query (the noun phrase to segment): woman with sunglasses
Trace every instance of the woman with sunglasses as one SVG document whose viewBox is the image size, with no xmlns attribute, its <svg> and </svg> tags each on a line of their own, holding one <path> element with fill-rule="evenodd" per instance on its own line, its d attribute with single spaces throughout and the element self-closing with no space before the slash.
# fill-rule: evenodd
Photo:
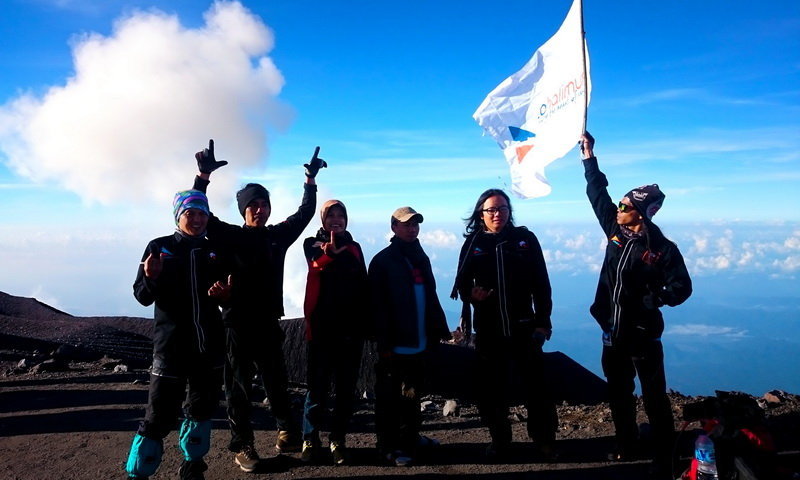
<svg viewBox="0 0 800 480">
<path fill-rule="evenodd" d="M 460 296 L 463 302 L 471 304 L 474 310 L 475 343 L 478 361 L 478 389 L 479 410 L 483 423 L 488 427 L 492 441 L 485 452 L 491 461 L 507 453 L 512 441 L 511 426 L 508 417 L 511 385 L 515 376 L 521 378 L 522 394 L 528 413 L 527 430 L 540 457 L 545 460 L 554 460 L 553 446 L 558 422 L 555 406 L 544 378 L 544 358 L 542 347 L 552 334 L 550 316 L 552 308 L 551 287 L 541 247 L 536 236 L 525 227 L 518 227 L 513 224 L 513 213 L 508 195 L 500 189 L 490 189 L 481 194 L 466 225 L 466 239 L 462 248 L 452 297 Z"/>
<path fill-rule="evenodd" d="M 682 256 L 676 245 L 665 237 L 651 219 L 661 206 L 665 197 L 657 184 L 645 185 L 631 190 L 615 205 L 607 191 L 607 178 L 599 169 L 597 159 L 593 154 L 594 138 L 586 131 L 581 142 L 588 197 L 608 241 L 594 303 L 590 311 L 603 330 L 602 367 L 608 382 L 611 409 L 616 431 L 617 449 L 608 456 L 610 460 L 627 461 L 641 456 L 638 427 L 636 422 L 635 377 L 638 373 L 645 408 L 652 430 L 654 459 L 651 471 L 653 479 L 674 478 L 671 471 L 674 428 L 671 405 L 667 396 L 661 336 L 665 325 L 659 308 L 664 305 L 675 306 L 684 302 L 692 293 L 692 284 Z"/>
</svg>

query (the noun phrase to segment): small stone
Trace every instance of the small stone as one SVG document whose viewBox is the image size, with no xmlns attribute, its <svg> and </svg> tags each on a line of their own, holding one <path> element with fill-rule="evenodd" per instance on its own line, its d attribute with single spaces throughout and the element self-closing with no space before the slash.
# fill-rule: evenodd
<svg viewBox="0 0 800 480">
<path fill-rule="evenodd" d="M 123 364 L 118 364 L 120 365 L 116 365 L 113 370 L 113 373 L 124 373 L 128 372 L 128 368 L 127 365 Z"/>
<path fill-rule="evenodd" d="M 779 395 L 779 392 L 775 391 L 771 391 L 764 394 L 763 399 L 769 404 L 777 405 L 781 403 L 782 403 L 782 399 Z"/>
<path fill-rule="evenodd" d="M 448 416 L 460 416 L 460 407 L 456 400 L 451 400 L 446 401 L 443 408 L 443 416 L 447 417 Z"/>
</svg>

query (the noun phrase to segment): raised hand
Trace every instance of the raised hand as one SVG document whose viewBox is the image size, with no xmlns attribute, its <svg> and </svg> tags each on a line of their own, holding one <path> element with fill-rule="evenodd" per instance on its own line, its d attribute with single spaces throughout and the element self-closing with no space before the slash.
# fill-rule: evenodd
<svg viewBox="0 0 800 480">
<path fill-rule="evenodd" d="M 198 168 L 201 173 L 209 174 L 219 168 L 228 164 L 228 161 L 216 161 L 214 151 L 214 143 L 213 139 L 210 139 L 208 148 L 196 153 L 195 156 L 197 162 Z"/>
<path fill-rule="evenodd" d="M 145 276 L 153 280 L 157 279 L 160 274 L 162 270 L 162 263 L 161 259 L 160 254 L 154 254 L 152 251 L 148 256 L 143 263 L 143 267 Z"/>
<path fill-rule="evenodd" d="M 587 130 L 582 136 L 579 143 L 584 160 L 590 158 L 594 156 L 593 151 L 593 147 L 595 143 L 595 140 Z"/>
<path fill-rule="evenodd" d="M 320 150 L 320 146 L 317 146 L 313 155 L 309 163 L 303 165 L 305 168 L 305 175 L 310 178 L 315 178 L 318 172 L 322 168 L 326 168 L 327 164 L 324 159 L 317 157 Z"/>
<path fill-rule="evenodd" d="M 219 301 L 226 301 L 230 298 L 232 287 L 232 277 L 230 274 L 227 279 L 227 283 L 223 283 L 222 281 L 217 281 L 209 288 L 208 293 L 209 296 Z"/>
<path fill-rule="evenodd" d="M 346 246 L 339 247 L 337 248 L 335 239 L 335 235 L 332 230 L 330 233 L 330 242 L 325 243 L 321 245 L 323 251 L 326 255 L 331 256 L 340 253 L 346 249 Z"/>
</svg>

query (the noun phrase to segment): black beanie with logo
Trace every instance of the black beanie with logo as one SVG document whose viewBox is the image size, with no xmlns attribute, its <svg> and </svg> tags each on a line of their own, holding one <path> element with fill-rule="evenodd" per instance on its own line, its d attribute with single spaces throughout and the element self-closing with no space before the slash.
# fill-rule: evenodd
<svg viewBox="0 0 800 480">
<path fill-rule="evenodd" d="M 650 184 L 641 186 L 631 190 L 625 195 L 631 202 L 635 209 L 647 219 L 652 221 L 652 218 L 662 206 L 665 196 L 657 184 Z"/>
</svg>

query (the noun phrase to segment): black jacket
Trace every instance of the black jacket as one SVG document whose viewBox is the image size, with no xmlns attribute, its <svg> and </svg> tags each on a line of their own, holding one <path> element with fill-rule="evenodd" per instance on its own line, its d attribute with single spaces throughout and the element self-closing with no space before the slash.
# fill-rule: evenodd
<svg viewBox="0 0 800 480">
<path fill-rule="evenodd" d="M 379 352 L 388 352 L 399 346 L 414 346 L 417 340 L 415 335 L 417 318 L 416 303 L 414 290 L 415 280 L 413 276 L 413 268 L 418 269 L 423 278 L 425 291 L 425 330 L 429 348 L 441 341 L 452 337 L 436 292 L 436 287 L 429 258 L 423 251 L 418 241 L 407 243 L 393 237 L 390 245 L 376 254 L 370 263 L 368 272 L 376 337 Z"/>
<path fill-rule="evenodd" d="M 330 234 L 321 228 L 316 237 L 305 238 L 303 249 L 309 266 L 304 307 L 306 326 L 306 336 L 308 340 L 326 341 L 344 337 L 352 339 L 363 339 L 370 335 L 371 329 L 368 324 L 369 304 L 369 288 L 366 266 L 363 253 L 359 244 L 353 240 L 349 232 L 338 235 L 336 241 L 337 247 L 346 247 L 339 253 L 324 254 L 321 245 L 330 240 Z"/>
<path fill-rule="evenodd" d="M 473 303 L 475 331 L 481 335 L 497 336 L 528 335 L 536 328 L 552 328 L 550 316 L 552 311 L 551 286 L 541 247 L 536 236 L 526 228 L 509 225 L 496 234 L 479 231 L 469 235 L 462 246 L 456 280 L 456 288 L 463 301 L 470 301 L 472 287 L 479 286 L 494 292 L 486 300 Z"/>
<path fill-rule="evenodd" d="M 603 330 L 611 333 L 612 343 L 635 345 L 638 341 L 659 339 L 665 326 L 659 307 L 663 305 L 675 306 L 684 302 L 692 294 L 692 284 L 682 256 L 676 245 L 664 237 L 660 230 L 650 220 L 645 220 L 646 235 L 636 238 L 628 238 L 616 221 L 617 208 L 607 191 L 608 183 L 606 177 L 599 169 L 596 157 L 584 160 L 588 197 L 608 240 L 595 299 L 590 311 Z"/>
<path fill-rule="evenodd" d="M 317 185 L 304 184 L 304 195 L 298 210 L 281 223 L 259 227 L 240 226 L 225 223 L 213 214 L 209 217 L 208 229 L 208 238 L 218 243 L 227 251 L 231 251 L 233 283 L 230 306 L 223 308 L 223 318 L 227 327 L 276 327 L 278 319 L 284 315 L 283 300 L 284 261 L 287 250 L 298 238 L 315 214 Z M 194 188 L 205 192 L 209 182 L 196 176 Z"/>
<path fill-rule="evenodd" d="M 195 364 L 202 363 L 199 359 L 209 360 L 216 366 L 221 366 L 224 358 L 224 333 L 218 303 L 208 295 L 208 289 L 218 280 L 225 281 L 228 274 L 223 253 L 208 239 L 189 239 L 177 232 L 172 235 L 154 239 L 148 245 L 142 257 L 143 262 L 151 253 L 162 256 L 162 271 L 155 280 L 145 276 L 143 265 L 139 266 L 137 277 L 133 286 L 135 298 L 145 307 L 154 303 L 154 350 L 153 373 L 166 376 L 185 376 Z"/>
</svg>

